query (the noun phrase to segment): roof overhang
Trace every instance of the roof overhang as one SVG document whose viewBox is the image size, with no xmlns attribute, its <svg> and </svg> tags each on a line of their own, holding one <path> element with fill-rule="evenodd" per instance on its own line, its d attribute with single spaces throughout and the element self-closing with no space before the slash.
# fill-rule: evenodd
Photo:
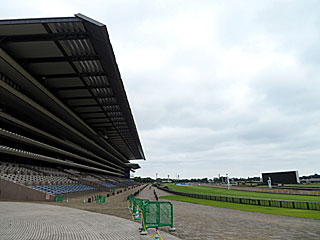
<svg viewBox="0 0 320 240">
<path fill-rule="evenodd" d="M 141 168 L 139 164 L 135 163 L 126 163 L 126 167 L 127 166 L 132 169 L 137 169 Z"/>
<path fill-rule="evenodd" d="M 52 99 L 56 98 L 67 109 L 61 110 L 61 116 L 67 116 L 64 120 L 79 130 L 86 131 L 87 136 L 95 136 L 94 141 L 102 147 L 109 148 L 111 153 L 121 158 L 128 159 L 145 159 L 141 144 L 115 57 L 105 25 L 87 17 L 81 14 L 75 14 L 76 17 L 5 20 L 0 20 L 0 48 L 34 79 L 34 92 L 41 86 L 47 90 L 46 96 Z M 67 110 L 71 111 L 67 115 L 62 113 Z M 50 108 L 54 105 L 48 103 Z M 24 87 L 31 89 L 29 85 Z"/>
</svg>

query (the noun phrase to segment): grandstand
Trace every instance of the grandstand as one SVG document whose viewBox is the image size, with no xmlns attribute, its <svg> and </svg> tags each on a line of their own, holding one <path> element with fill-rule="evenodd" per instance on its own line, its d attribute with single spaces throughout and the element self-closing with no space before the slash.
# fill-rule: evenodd
<svg viewBox="0 0 320 240">
<path fill-rule="evenodd" d="M 39 200 L 52 200 L 55 195 L 79 194 L 97 191 L 103 191 L 114 193 L 114 189 L 126 190 L 139 185 L 130 179 L 130 171 L 137 169 L 140 165 L 130 163 L 130 160 L 145 159 L 143 151 L 114 54 L 105 25 L 80 14 L 76 14 L 74 17 L 0 20 L 0 199 Z"/>
</svg>

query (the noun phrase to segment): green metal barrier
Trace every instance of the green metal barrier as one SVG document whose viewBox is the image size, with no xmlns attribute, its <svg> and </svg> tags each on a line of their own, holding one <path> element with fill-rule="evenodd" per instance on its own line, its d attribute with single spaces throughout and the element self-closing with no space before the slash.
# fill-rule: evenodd
<svg viewBox="0 0 320 240">
<path fill-rule="evenodd" d="M 136 198 L 135 200 L 134 198 L 135 205 L 134 203 L 135 208 L 135 210 L 138 206 L 139 208 L 140 213 L 143 207 L 143 203 L 144 204 L 148 202 L 150 201 L 147 199 L 142 199 Z"/>
<path fill-rule="evenodd" d="M 106 201 L 106 197 L 104 196 L 97 196 L 96 199 L 96 203 L 105 203 Z"/>
<path fill-rule="evenodd" d="M 148 201 L 143 203 L 142 208 L 142 218 L 143 216 L 142 227 L 144 229 L 153 228 L 157 228 L 166 226 L 170 226 L 172 230 L 173 228 L 173 207 L 171 203 L 169 202 Z"/>
<path fill-rule="evenodd" d="M 54 198 L 54 202 L 63 202 L 63 200 L 64 196 L 55 196 Z"/>
<path fill-rule="evenodd" d="M 141 210 L 144 202 L 150 201 L 147 199 L 141 199 L 135 198 L 131 198 L 130 201 L 130 205 L 129 205 L 131 209 L 132 212 L 135 213 L 136 213 L 137 208 L 138 208 L 140 213 Z"/>
<path fill-rule="evenodd" d="M 127 200 L 128 198 L 129 203 L 129 207 L 128 205 L 130 211 L 133 213 L 134 210 L 133 206 L 134 208 L 134 199 L 133 195 L 128 195 Z"/>
<path fill-rule="evenodd" d="M 135 198 L 132 198 L 132 202 L 131 205 L 132 209 L 132 213 L 135 214 L 136 212 L 137 206 L 137 202 L 138 202 L 140 201 Z"/>
</svg>

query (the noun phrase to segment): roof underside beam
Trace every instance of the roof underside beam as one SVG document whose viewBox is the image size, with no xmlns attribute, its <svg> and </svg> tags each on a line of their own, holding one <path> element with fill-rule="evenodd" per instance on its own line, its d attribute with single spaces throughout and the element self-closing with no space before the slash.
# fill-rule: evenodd
<svg viewBox="0 0 320 240">
<path fill-rule="evenodd" d="M 95 107 L 98 105 L 96 104 L 69 104 L 75 108 L 88 107 Z M 118 104 L 103 104 L 103 106 L 108 107 L 114 107 L 116 106 L 117 108 Z M 118 112 L 122 113 L 122 111 L 118 109 L 114 109 L 114 110 L 111 111 L 114 112 Z"/>
<path fill-rule="evenodd" d="M 51 89 L 57 91 L 67 91 L 76 90 L 91 89 L 98 89 L 103 87 L 91 86 L 71 86 L 69 87 L 48 87 L 48 89 Z M 105 89 L 103 88 L 108 88 L 109 86 L 110 85 L 106 85 L 102 88 Z"/>
<path fill-rule="evenodd" d="M 89 34 L 85 32 L 72 32 L 68 33 L 66 32 L 64 33 L 38 34 L 18 35 L 13 35 L 1 36 L 2 40 L 2 43 L 9 42 L 25 42 L 44 41 L 49 41 L 70 40 L 89 39 Z"/>
<path fill-rule="evenodd" d="M 58 57 L 48 57 L 30 58 L 17 58 L 16 61 L 23 64 L 35 63 L 54 62 L 59 62 L 78 61 L 84 61 L 99 60 L 99 59 L 98 55 L 93 55 L 89 56 L 76 56 Z"/>
<path fill-rule="evenodd" d="M 35 78 L 39 79 L 56 78 L 66 78 L 83 77 L 89 77 L 102 76 L 106 76 L 106 73 L 104 72 L 85 72 L 83 73 L 77 73 L 59 74 L 50 74 L 34 75 Z"/>
</svg>

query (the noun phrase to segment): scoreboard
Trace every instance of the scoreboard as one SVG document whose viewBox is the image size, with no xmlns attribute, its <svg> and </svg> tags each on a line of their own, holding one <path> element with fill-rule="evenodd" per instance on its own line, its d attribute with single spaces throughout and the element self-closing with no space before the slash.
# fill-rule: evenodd
<svg viewBox="0 0 320 240">
<path fill-rule="evenodd" d="M 283 172 L 276 172 L 262 173 L 262 177 L 263 183 L 267 183 L 268 178 L 270 177 L 273 184 L 274 183 L 295 184 L 300 183 L 298 172 L 299 171 L 287 171 Z"/>
</svg>

